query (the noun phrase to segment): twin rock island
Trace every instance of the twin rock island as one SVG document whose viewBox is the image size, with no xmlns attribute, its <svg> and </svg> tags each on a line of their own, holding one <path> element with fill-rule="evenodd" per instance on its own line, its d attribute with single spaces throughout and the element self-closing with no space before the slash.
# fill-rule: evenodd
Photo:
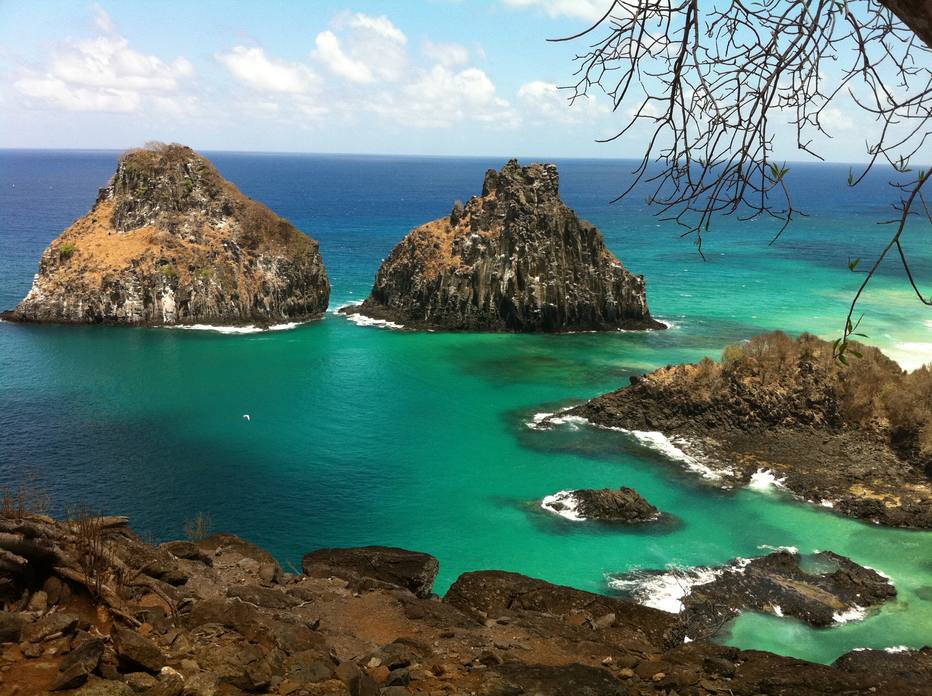
<svg viewBox="0 0 932 696">
<path fill-rule="evenodd" d="M 263 205 L 246 197 L 202 156 L 182 145 L 128 151 L 120 159 L 116 171 L 89 213 L 75 222 L 43 252 L 39 272 L 27 297 L 5 319 L 34 322 L 93 323 L 152 326 L 196 324 L 221 325 L 253 323 L 263 325 L 318 319 L 329 306 L 330 284 L 317 243 Z M 557 167 L 538 164 L 522 167 L 512 160 L 498 172 L 487 172 L 481 195 L 455 207 L 449 216 L 415 228 L 401 241 L 380 268 L 370 297 L 350 311 L 416 328 L 486 331 L 536 332 L 664 328 L 649 314 L 643 278 L 630 273 L 606 247 L 601 232 L 582 220 L 559 199 Z"/>
</svg>

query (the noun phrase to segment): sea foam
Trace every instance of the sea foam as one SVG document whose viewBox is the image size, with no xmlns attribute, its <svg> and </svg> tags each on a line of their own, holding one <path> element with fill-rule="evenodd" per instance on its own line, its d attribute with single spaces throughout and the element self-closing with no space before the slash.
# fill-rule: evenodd
<svg viewBox="0 0 932 696">
<path fill-rule="evenodd" d="M 345 315 L 348 320 L 360 326 L 372 327 L 388 329 L 405 329 L 404 325 L 396 323 L 391 321 L 369 317 L 359 313 L 354 313 Z"/>
<path fill-rule="evenodd" d="M 747 487 L 760 492 L 770 492 L 776 489 L 785 489 L 785 477 L 779 479 L 770 469 L 759 469 L 751 477 Z"/>
<path fill-rule="evenodd" d="M 858 605 L 853 605 L 853 606 L 843 611 L 834 613 L 832 617 L 836 623 L 846 623 L 852 621 L 857 621 L 863 619 L 866 615 L 866 609 Z"/>
<path fill-rule="evenodd" d="M 165 326 L 162 328 L 201 331 L 205 331 L 229 335 L 238 335 L 260 333 L 275 331 L 291 330 L 300 326 L 303 322 L 290 322 L 263 327 L 258 327 L 254 325 L 236 326 L 226 326 L 203 324 L 179 325 L 173 325 Z"/>
<path fill-rule="evenodd" d="M 571 490 L 563 490 L 543 498 L 541 504 L 541 508 L 572 521 L 584 521 L 587 519 L 578 513 L 578 501 Z"/>
<path fill-rule="evenodd" d="M 733 475 L 732 470 L 724 466 L 717 470 L 681 449 L 690 444 L 683 438 L 670 438 L 660 431 L 641 431 L 603 425 L 594 423 L 583 417 L 574 415 L 560 415 L 570 408 L 554 413 L 536 413 L 531 420 L 524 424 L 530 429 L 544 429 L 554 425 L 567 425 L 573 430 L 579 430 L 581 426 L 587 425 L 595 428 L 623 433 L 633 438 L 640 444 L 684 465 L 687 469 L 709 480 L 719 480 L 725 475 Z"/>
<path fill-rule="evenodd" d="M 684 609 L 683 600 L 691 591 L 693 587 L 704 585 L 712 582 L 723 573 L 726 569 L 698 568 L 683 568 L 664 573 L 640 573 L 636 571 L 624 577 L 608 578 L 608 585 L 613 589 L 623 592 L 633 598 L 639 604 L 674 614 L 680 613 Z"/>
</svg>

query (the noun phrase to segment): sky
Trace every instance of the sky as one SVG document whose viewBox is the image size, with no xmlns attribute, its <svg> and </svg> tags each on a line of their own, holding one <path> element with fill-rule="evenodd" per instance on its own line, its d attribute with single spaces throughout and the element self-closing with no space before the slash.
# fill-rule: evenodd
<svg viewBox="0 0 932 696">
<path fill-rule="evenodd" d="M 604 12 L 605 0 L 344 0 L 286 1 L 150 0 L 82 2 L 0 0 L 0 148 L 124 149 L 151 141 L 180 142 L 201 150 L 579 157 L 639 157 L 644 146 L 644 129 L 608 144 L 595 141 L 613 135 L 626 121 L 624 104 L 615 113 L 604 95 L 570 104 L 560 86 L 573 83 L 573 57 L 585 44 L 547 42 L 583 30 Z M 862 161 L 863 137 L 856 121 L 836 109 L 831 123 L 836 135 L 821 150 L 829 161 Z M 778 138 L 778 154 L 789 160 L 807 159 L 792 149 L 787 129 Z"/>
</svg>

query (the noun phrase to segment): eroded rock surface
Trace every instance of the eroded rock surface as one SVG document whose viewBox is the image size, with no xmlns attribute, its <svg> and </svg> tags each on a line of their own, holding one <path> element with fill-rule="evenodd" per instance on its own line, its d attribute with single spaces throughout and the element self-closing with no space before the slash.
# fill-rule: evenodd
<svg viewBox="0 0 932 696">
<path fill-rule="evenodd" d="M 637 523 L 656 521 L 661 517 L 660 511 L 629 486 L 616 489 L 579 489 L 559 492 L 545 498 L 541 504 L 544 509 L 574 520 L 595 520 L 604 522 Z"/>
<path fill-rule="evenodd" d="M 830 667 L 756 651 L 744 651 L 699 640 L 684 645 L 682 617 L 629 602 L 500 571 L 465 573 L 441 600 L 429 593 L 436 562 L 429 555 L 392 550 L 396 577 L 388 582 L 372 548 L 318 554 L 310 569 L 330 568 L 326 577 L 285 574 L 266 552 L 229 534 L 153 548 L 134 535 L 123 518 L 88 518 L 72 524 L 30 514 L 0 519 L 0 593 L 4 644 L 0 645 L 0 692 L 28 696 L 50 692 L 88 696 L 238 696 L 248 694 L 359 696 L 476 695 L 707 696 L 714 694 L 796 696 L 881 693 L 891 696 L 931 694 L 926 651 L 848 655 Z M 89 576 L 81 567 L 89 547 L 105 551 Z M 421 579 L 409 589 L 404 588 L 409 576 Z M 100 543 L 88 547 L 89 533 Z"/>
<path fill-rule="evenodd" d="M 435 328 L 453 330 L 537 332 L 665 328 L 649 316 L 643 277 L 630 273 L 606 247 L 600 230 L 580 219 L 559 198 L 559 178 L 555 164 L 534 164 L 522 167 L 513 159 L 499 171 L 488 170 L 480 197 L 474 197 L 464 206 L 457 203 L 448 217 L 429 222 L 411 231 L 396 247 L 380 267 L 371 294 L 362 304 L 343 310 L 416 328 Z"/>
<path fill-rule="evenodd" d="M 800 497 L 846 515 L 898 527 L 932 528 L 932 370 L 929 366 L 907 373 L 875 348 L 854 345 L 863 357 L 851 359 L 846 367 L 832 358 L 832 344 L 806 334 L 794 339 L 776 331 L 726 349 L 722 361 L 668 366 L 641 377 L 632 377 L 630 385 L 597 398 L 541 423 L 540 427 L 567 415 L 582 417 L 597 426 L 634 431 L 659 431 L 695 460 L 718 473 L 721 485 L 742 485 L 769 480 Z"/>
<path fill-rule="evenodd" d="M 608 584 L 628 596 L 650 604 L 654 592 L 680 588 L 679 607 L 668 607 L 679 611 L 683 628 L 691 639 L 714 636 L 742 610 L 753 610 L 797 618 L 817 628 L 863 618 L 870 607 L 878 606 L 896 595 L 896 589 L 888 579 L 874 570 L 860 566 L 849 559 L 829 551 L 803 556 L 791 551 L 781 550 L 762 557 L 738 560 L 721 568 L 695 568 L 678 571 L 636 572 L 613 577 Z"/>
<path fill-rule="evenodd" d="M 222 177 L 208 160 L 185 146 L 171 145 L 129 151 L 120 157 L 115 175 L 101 192 L 91 211 L 64 231 L 44 252 L 30 293 L 5 318 L 21 321 L 147 325 L 203 324 L 273 324 L 318 318 L 327 308 L 330 286 L 317 243 L 261 204 L 248 198 Z"/>
</svg>

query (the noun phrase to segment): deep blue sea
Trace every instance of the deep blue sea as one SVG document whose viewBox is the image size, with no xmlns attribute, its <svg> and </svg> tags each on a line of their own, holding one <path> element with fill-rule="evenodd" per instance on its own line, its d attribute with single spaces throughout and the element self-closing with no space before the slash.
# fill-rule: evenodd
<svg viewBox="0 0 932 696">
<path fill-rule="evenodd" d="M 129 516 L 137 531 L 156 540 L 178 537 L 195 512 L 209 514 L 214 528 L 243 536 L 272 550 L 287 566 L 317 547 L 379 543 L 428 551 L 441 559 L 440 592 L 467 569 L 503 568 L 594 591 L 608 592 L 607 575 L 628 570 L 711 564 L 766 553 L 770 547 L 795 546 L 803 553 L 829 548 L 891 575 L 900 591 L 897 599 L 867 617 L 820 631 L 771 615 L 744 614 L 730 629 L 725 641 L 826 662 L 853 648 L 932 644 L 932 533 L 881 529 L 796 502 L 773 489 L 722 492 L 658 452 L 617 433 L 579 428 L 539 431 L 526 426 L 534 417 L 625 384 L 629 376 L 671 363 L 719 355 L 725 345 L 773 328 L 837 337 L 859 276 L 847 271 L 849 258 L 870 259 L 889 237 L 895 192 L 880 171 L 854 191 L 846 187 L 847 165 L 790 165 L 795 205 L 809 213 L 771 247 L 772 224 L 725 219 L 713 225 L 704 242 L 705 262 L 671 224 L 655 220 L 641 195 L 610 205 L 625 185 L 632 162 L 601 160 L 557 160 L 565 202 L 603 230 L 609 246 L 632 271 L 646 275 L 651 312 L 672 325 L 663 332 L 539 336 L 405 332 L 358 325 L 336 314 L 293 330 L 246 335 L 174 330 L 0 324 L 0 485 L 12 486 L 33 473 L 49 491 L 58 514 L 77 504 Z M 501 166 L 506 158 L 417 158 L 217 153 L 206 153 L 226 177 L 319 241 L 333 286 L 331 309 L 366 296 L 379 263 L 410 228 L 450 212 L 453 202 L 479 192 L 486 168 Z M 116 152 L 0 151 L 0 308 L 12 308 L 28 290 L 42 250 L 74 219 L 86 213 L 115 167 Z M 932 313 L 920 306 L 894 263 L 886 265 L 864 299 L 862 328 L 875 344 L 909 368 L 932 360 Z M 617 530 L 573 522 L 541 511 L 540 499 L 563 488 L 632 485 L 660 508 L 676 513 L 680 524 L 658 530 Z M 932 236 L 918 222 L 904 237 L 918 278 L 932 279 Z"/>
</svg>

